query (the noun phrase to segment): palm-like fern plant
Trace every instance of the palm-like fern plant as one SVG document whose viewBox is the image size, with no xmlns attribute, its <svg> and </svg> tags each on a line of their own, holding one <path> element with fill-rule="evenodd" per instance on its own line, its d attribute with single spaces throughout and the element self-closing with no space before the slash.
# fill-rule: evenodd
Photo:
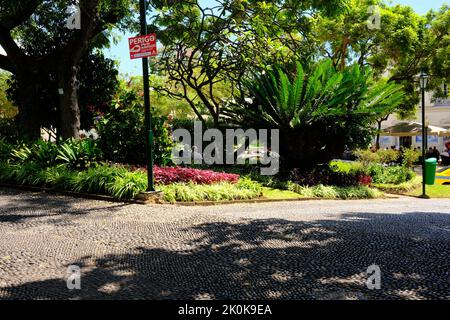
<svg viewBox="0 0 450 320">
<path fill-rule="evenodd" d="M 403 100 L 404 93 L 401 86 L 381 81 L 375 83 L 371 81 L 371 73 L 367 70 L 362 71 L 358 65 L 341 72 L 336 71 L 333 66 L 331 60 L 323 60 L 313 71 L 309 76 L 305 74 L 301 64 L 297 62 L 295 76 L 291 76 L 280 67 L 276 67 L 274 71 L 256 75 L 252 80 L 245 83 L 247 90 L 254 98 L 251 104 L 241 101 L 224 110 L 224 114 L 229 117 L 230 121 L 240 125 L 247 124 L 271 127 L 293 127 L 310 124 L 315 120 L 325 117 L 337 117 L 353 113 L 375 116 L 386 111 L 386 108 L 396 108 Z"/>
<path fill-rule="evenodd" d="M 302 164 L 302 158 L 311 157 L 318 162 L 326 161 L 337 155 L 345 149 L 367 143 L 376 119 L 381 115 L 396 108 L 403 100 L 404 94 L 401 86 L 383 81 L 374 82 L 369 68 L 362 70 L 357 64 L 342 71 L 336 71 L 331 60 L 323 60 L 309 74 L 305 73 L 300 63 L 296 63 L 296 72 L 292 74 L 287 72 L 278 66 L 272 71 L 257 75 L 245 84 L 248 91 L 253 97 L 252 104 L 245 101 L 239 101 L 227 108 L 223 112 L 229 123 L 245 127 L 260 128 L 277 128 L 281 130 L 282 138 L 282 150 L 285 149 L 281 155 L 285 160 L 290 157 L 299 160 L 292 164 L 296 166 Z"/>
</svg>

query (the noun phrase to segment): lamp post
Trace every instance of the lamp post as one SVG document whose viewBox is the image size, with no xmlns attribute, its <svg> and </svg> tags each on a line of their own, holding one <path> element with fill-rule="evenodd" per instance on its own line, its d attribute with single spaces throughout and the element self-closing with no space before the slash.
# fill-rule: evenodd
<svg viewBox="0 0 450 320">
<path fill-rule="evenodd" d="M 423 71 L 418 75 L 422 96 L 422 167 L 423 171 L 422 192 L 422 198 L 428 198 L 426 194 L 426 186 L 425 182 L 426 178 L 426 164 L 425 160 L 427 143 L 427 128 L 425 122 L 426 115 L 425 108 L 425 92 L 427 85 L 429 76 Z"/>
</svg>

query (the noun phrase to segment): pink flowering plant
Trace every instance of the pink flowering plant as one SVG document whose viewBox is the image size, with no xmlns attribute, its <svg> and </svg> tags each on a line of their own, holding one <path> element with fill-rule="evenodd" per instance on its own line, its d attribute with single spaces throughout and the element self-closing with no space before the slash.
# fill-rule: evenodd
<svg viewBox="0 0 450 320">
<path fill-rule="evenodd" d="M 166 185 L 174 183 L 190 183 L 211 185 L 212 184 L 223 182 L 233 183 L 233 184 L 237 183 L 240 177 L 236 174 L 232 174 L 217 172 L 210 170 L 204 170 L 188 168 L 178 167 L 162 167 L 154 166 L 154 178 L 156 184 L 162 184 Z"/>
</svg>

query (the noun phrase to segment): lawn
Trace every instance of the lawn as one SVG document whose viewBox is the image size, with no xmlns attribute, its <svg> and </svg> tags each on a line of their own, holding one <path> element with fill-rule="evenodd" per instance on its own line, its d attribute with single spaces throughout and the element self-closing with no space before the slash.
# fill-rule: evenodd
<svg viewBox="0 0 450 320">
<path fill-rule="evenodd" d="M 303 198 L 302 196 L 294 192 L 287 190 L 283 190 L 270 188 L 264 187 L 263 190 L 263 197 L 267 199 L 285 200 L 294 199 L 298 199 Z"/>
<path fill-rule="evenodd" d="M 450 198 L 450 186 L 448 185 L 435 185 L 431 186 L 427 186 L 426 188 L 426 194 L 432 198 Z M 408 195 L 415 196 L 420 196 L 422 193 L 422 189 L 421 187 L 417 189 L 408 193 Z"/>
</svg>

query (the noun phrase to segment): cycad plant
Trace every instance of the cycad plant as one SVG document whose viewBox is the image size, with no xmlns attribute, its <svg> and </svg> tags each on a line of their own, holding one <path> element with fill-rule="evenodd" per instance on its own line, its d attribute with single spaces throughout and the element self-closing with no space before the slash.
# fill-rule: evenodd
<svg viewBox="0 0 450 320">
<path fill-rule="evenodd" d="M 403 100 L 404 94 L 401 86 L 383 81 L 374 82 L 369 68 L 361 69 L 357 64 L 342 71 L 336 71 L 330 59 L 318 63 L 311 72 L 306 73 L 300 63 L 296 64 L 295 72 L 290 72 L 277 65 L 274 70 L 256 75 L 244 84 L 253 102 L 248 103 L 249 99 L 239 100 L 224 111 L 228 122 L 239 126 L 255 128 L 273 128 L 280 129 L 281 137 L 280 146 L 281 164 L 286 167 L 309 168 L 317 164 L 321 164 L 341 155 L 345 150 L 367 145 L 374 131 L 374 123 L 379 116 L 398 106 Z"/>
</svg>

